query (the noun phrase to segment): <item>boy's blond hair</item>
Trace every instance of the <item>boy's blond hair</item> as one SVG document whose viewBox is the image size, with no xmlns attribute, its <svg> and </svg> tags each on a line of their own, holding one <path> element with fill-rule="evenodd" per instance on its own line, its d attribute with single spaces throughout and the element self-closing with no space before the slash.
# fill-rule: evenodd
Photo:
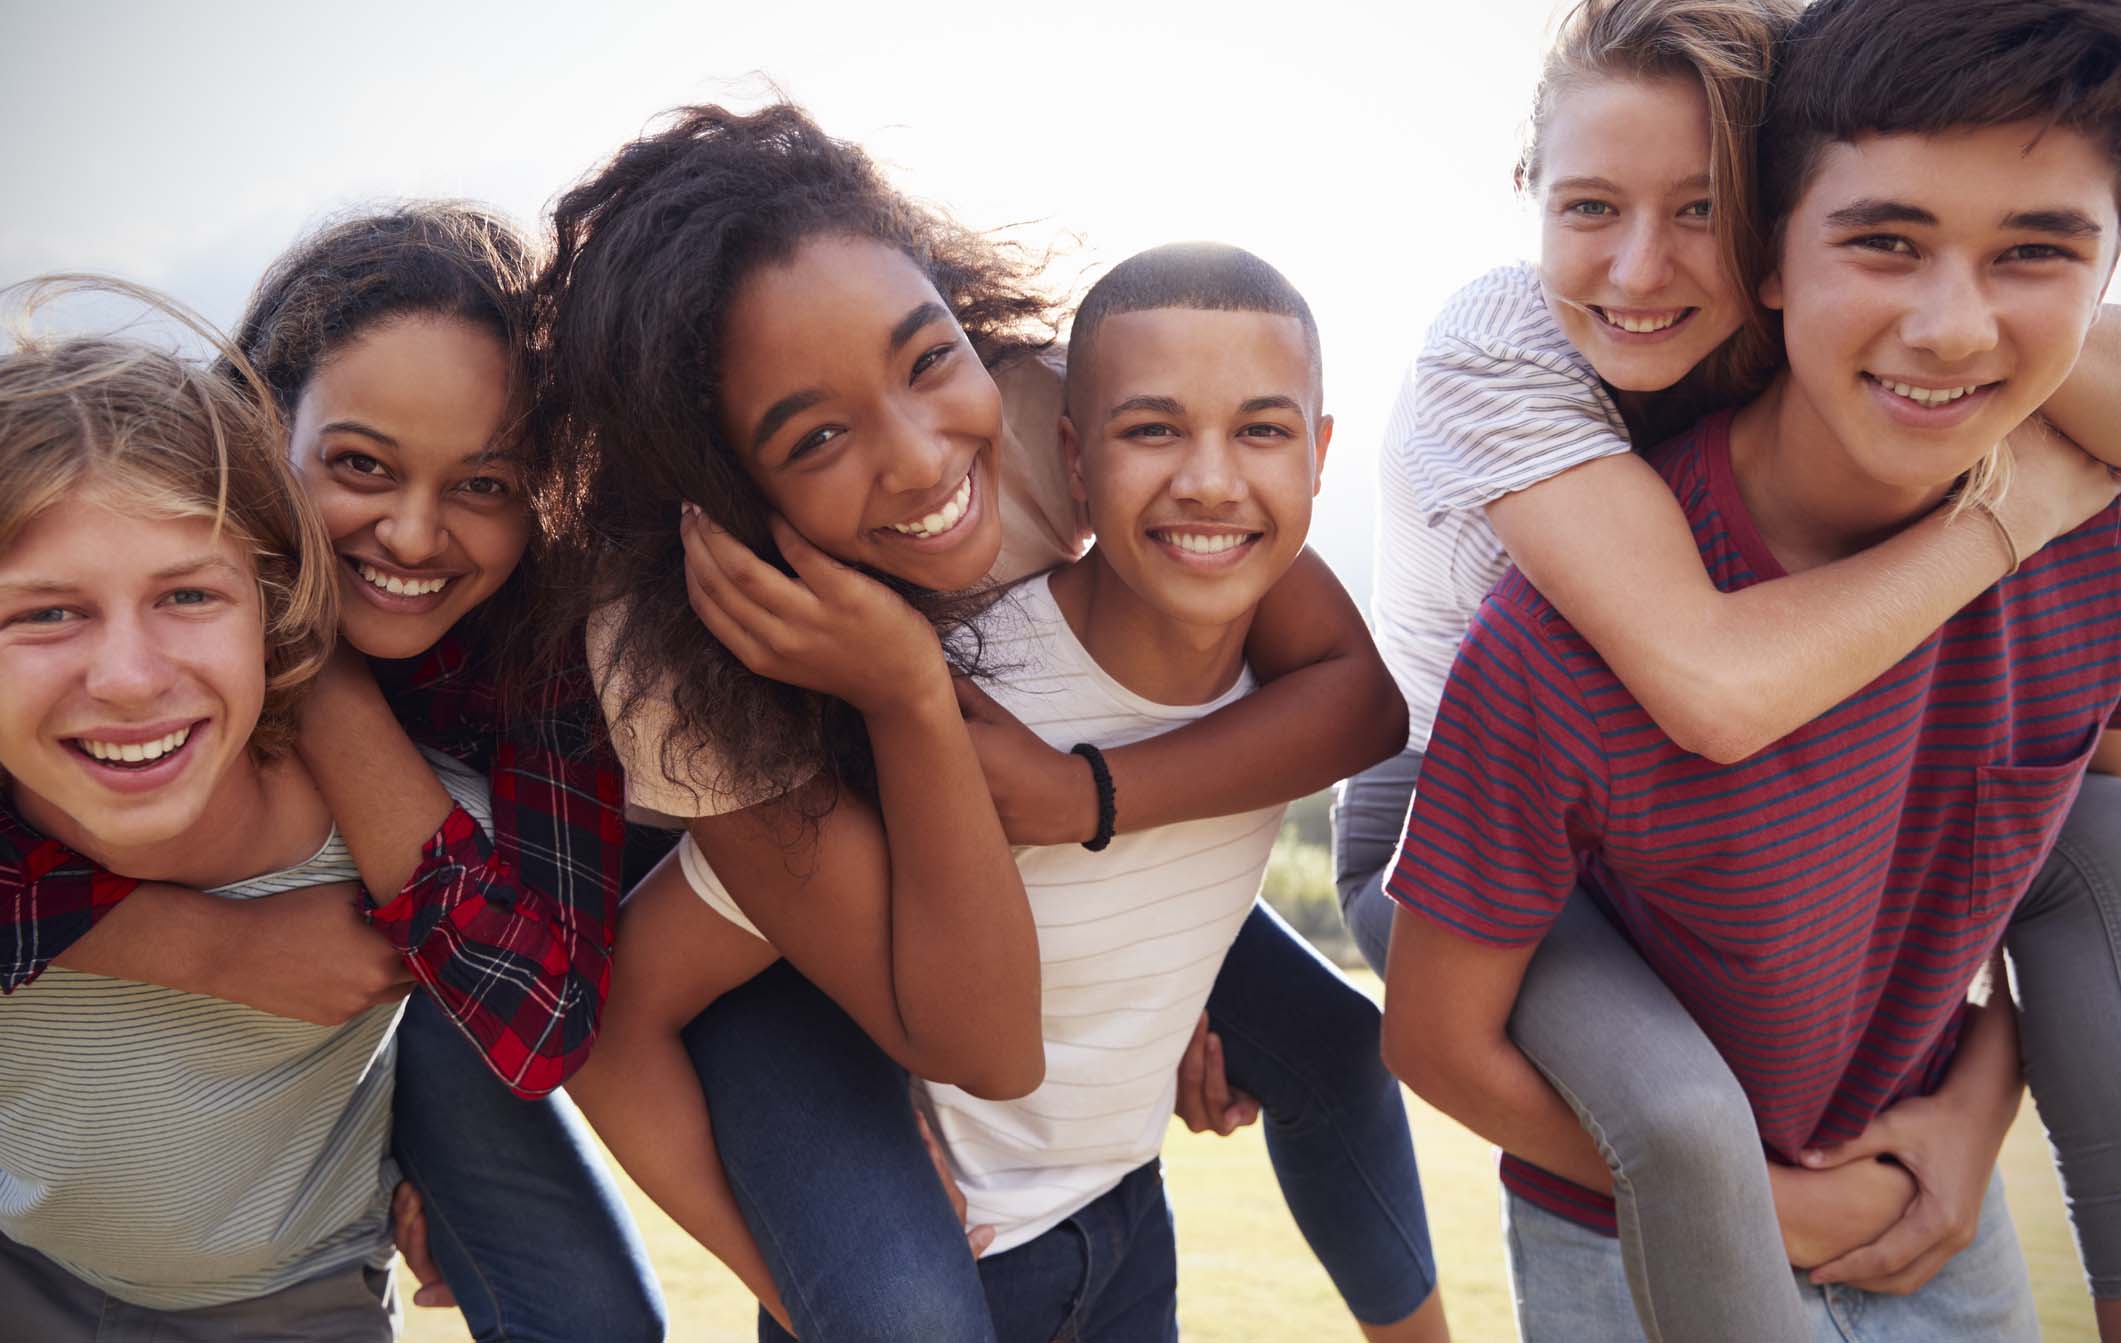
<svg viewBox="0 0 2121 1343">
<path fill-rule="evenodd" d="M 335 562 L 324 526 L 286 463 L 284 430 L 269 393 L 244 360 L 209 325 L 178 303 L 140 287 L 95 277 L 54 276 L 19 286 L 24 320 L 12 350 L 0 355 L 0 553 L 11 547 L 31 520 L 73 497 L 96 492 L 157 518 L 204 518 L 253 558 L 265 622 L 266 695 L 251 745 L 264 756 L 279 753 L 292 744 L 296 699 L 329 655 L 337 620 Z M 224 372 L 137 339 L 121 336 L 57 337 L 34 334 L 26 320 L 41 303 L 81 291 L 117 295 L 173 320 L 210 342 Z"/>
</svg>

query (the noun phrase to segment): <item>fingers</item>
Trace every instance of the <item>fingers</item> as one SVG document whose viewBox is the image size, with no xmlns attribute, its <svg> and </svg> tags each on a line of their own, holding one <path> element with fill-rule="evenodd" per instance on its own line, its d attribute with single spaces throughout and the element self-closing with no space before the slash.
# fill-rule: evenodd
<svg viewBox="0 0 2121 1343">
<path fill-rule="evenodd" d="M 1204 1100 L 1215 1131 L 1221 1136 L 1228 1136 L 1236 1126 L 1230 1122 L 1232 1095 L 1227 1079 L 1219 1035 L 1210 1030 L 1206 1036 L 1205 1055 Z"/>
<path fill-rule="evenodd" d="M 456 1302 L 430 1252 L 423 1204 L 416 1188 L 410 1181 L 401 1181 L 394 1192 L 392 1202 L 393 1239 L 408 1268 L 419 1285 L 413 1299 L 418 1306 L 453 1307 Z"/>
<path fill-rule="evenodd" d="M 817 606 L 816 596 L 802 583 L 778 571 L 740 541 L 708 520 L 695 506 L 687 504 L 679 525 L 687 556 L 688 584 L 695 582 L 728 613 L 757 630 L 767 622 L 811 617 Z"/>
<path fill-rule="evenodd" d="M 774 512 L 768 519 L 769 531 L 782 555 L 805 583 L 815 592 L 825 592 L 855 573 L 852 569 L 813 545 L 779 514 Z"/>
<path fill-rule="evenodd" d="M 1207 1069 L 1207 1043 L 1209 1036 L 1207 1014 L 1203 1011 L 1196 1024 L 1179 1065 L 1176 1111 L 1189 1130 L 1198 1133 L 1215 1127 L 1215 1121 L 1205 1101 L 1205 1080 Z"/>
<path fill-rule="evenodd" d="M 1799 1154 L 1800 1163 L 1808 1169 L 1825 1170 L 1840 1167 L 1861 1159 L 1870 1159 L 1886 1155 L 1903 1155 L 1892 1113 L 1888 1110 L 1877 1116 L 1855 1137 L 1843 1142 L 1806 1149 Z"/>
<path fill-rule="evenodd" d="M 917 1111 L 915 1115 L 918 1132 L 960 1224 L 965 1224 L 968 1208 L 964 1195 L 948 1165 L 947 1158 L 925 1115 Z M 990 1227 L 988 1240 L 992 1240 L 992 1231 Z"/>
<path fill-rule="evenodd" d="M 1962 1229 L 1937 1200 L 1922 1196 L 1903 1217 L 1877 1239 L 1814 1268 L 1809 1278 L 1814 1284 L 1843 1283 L 1865 1286 L 1867 1290 L 1892 1290 L 1888 1288 L 1870 1288 L 1866 1284 L 1910 1280 L 1918 1287 L 1950 1256 L 1971 1243 L 1973 1227 L 1970 1222 Z M 1935 1257 L 1935 1262 L 1917 1275 L 1925 1260 Z"/>
</svg>

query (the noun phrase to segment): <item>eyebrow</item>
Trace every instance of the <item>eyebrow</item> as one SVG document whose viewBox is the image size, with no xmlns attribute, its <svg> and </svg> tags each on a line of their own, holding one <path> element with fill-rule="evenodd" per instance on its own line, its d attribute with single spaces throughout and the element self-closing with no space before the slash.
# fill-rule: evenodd
<svg viewBox="0 0 2121 1343">
<path fill-rule="evenodd" d="M 179 561 L 159 569 L 149 576 L 152 582 L 164 582 L 197 574 L 209 570 L 224 570 L 231 578 L 243 578 L 240 569 L 226 558 L 217 554 L 202 554 Z M 52 579 L 0 580 L 0 593 L 15 595 L 61 595 L 79 591 L 79 585 L 71 581 Z"/>
<path fill-rule="evenodd" d="M 2008 215 L 2003 219 L 2004 228 L 2036 232 L 2070 238 L 2098 238 L 2103 230 L 2093 218 L 2079 210 L 2068 207 L 2017 212 Z"/>
<path fill-rule="evenodd" d="M 762 449 L 789 419 L 826 399 L 826 393 L 818 389 L 807 389 L 784 397 L 769 407 L 758 420 L 752 439 L 752 450 L 756 452 Z"/>
<path fill-rule="evenodd" d="M 1186 413 L 1182 403 L 1172 397 L 1152 395 L 1140 395 L 1128 399 L 1112 407 L 1108 413 L 1108 420 L 1128 413 L 1143 412 L 1178 417 Z"/>
<path fill-rule="evenodd" d="M 163 581 L 195 574 L 211 569 L 220 569 L 235 577 L 241 577 L 241 570 L 222 555 L 208 553 L 199 555 L 174 563 L 155 572 L 151 576 L 154 581 Z"/>
<path fill-rule="evenodd" d="M 887 349 L 889 353 L 896 354 L 922 329 L 931 323 L 940 319 L 945 319 L 950 315 L 938 304 L 931 301 L 924 301 L 907 313 L 890 332 Z"/>
<path fill-rule="evenodd" d="M 1830 213 L 1825 222 L 1834 228 L 1862 228 L 1897 223 L 1935 227 L 1939 219 L 1927 209 L 1905 202 L 1874 198 L 1861 198 Z"/>
<path fill-rule="evenodd" d="M 336 420 L 325 424 L 319 430 L 319 436 L 336 432 L 349 433 L 364 437 L 394 448 L 399 447 L 398 440 L 369 425 L 355 420 Z"/>
<path fill-rule="evenodd" d="M 1247 399 L 1239 408 L 1239 414 L 1253 414 L 1270 410 L 1284 410 L 1301 415 L 1304 409 L 1294 398 L 1281 394 L 1272 394 Z"/>
</svg>

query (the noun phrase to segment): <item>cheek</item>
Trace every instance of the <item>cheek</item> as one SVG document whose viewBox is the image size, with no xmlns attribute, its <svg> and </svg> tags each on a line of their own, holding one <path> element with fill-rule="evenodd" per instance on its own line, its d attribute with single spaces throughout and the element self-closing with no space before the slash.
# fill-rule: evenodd
<svg viewBox="0 0 2121 1343">
<path fill-rule="evenodd" d="M 455 533 L 459 542 L 478 564 L 489 591 L 504 582 L 520 562 L 530 540 L 531 524 L 526 510 L 516 509 L 495 513 L 474 515 L 457 522 Z"/>
<path fill-rule="evenodd" d="M 336 545 L 348 540 L 371 525 L 384 511 L 379 496 L 365 495 L 343 488 L 328 480 L 316 480 L 305 476 L 304 480 L 331 542 Z"/>
</svg>

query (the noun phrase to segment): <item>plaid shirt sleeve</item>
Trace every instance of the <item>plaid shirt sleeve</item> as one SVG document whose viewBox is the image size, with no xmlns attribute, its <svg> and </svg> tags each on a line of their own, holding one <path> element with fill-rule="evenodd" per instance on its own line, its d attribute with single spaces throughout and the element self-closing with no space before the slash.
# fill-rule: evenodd
<svg viewBox="0 0 2121 1343">
<path fill-rule="evenodd" d="M 53 840 L 42 837 L 20 821 L 6 806 L 0 806 L 0 945 L 8 954 L 0 962 L 0 992 L 11 993 L 34 980 L 52 962 L 141 884 L 135 880 L 112 875 Z"/>
<path fill-rule="evenodd" d="M 400 949 L 413 973 L 472 1040 L 496 1074 L 520 1096 L 535 1097 L 555 1089 L 588 1056 L 608 990 L 624 842 L 622 775 L 603 735 L 601 716 L 585 686 L 570 677 L 542 691 L 532 713 L 502 723 L 489 747 L 493 835 L 489 837 L 463 808 L 454 808 L 424 847 L 421 864 L 395 899 L 370 909 L 369 920 Z M 463 730 L 492 706 L 489 689 L 446 686 L 409 692 L 395 707 L 416 739 L 464 759 Z"/>
</svg>

